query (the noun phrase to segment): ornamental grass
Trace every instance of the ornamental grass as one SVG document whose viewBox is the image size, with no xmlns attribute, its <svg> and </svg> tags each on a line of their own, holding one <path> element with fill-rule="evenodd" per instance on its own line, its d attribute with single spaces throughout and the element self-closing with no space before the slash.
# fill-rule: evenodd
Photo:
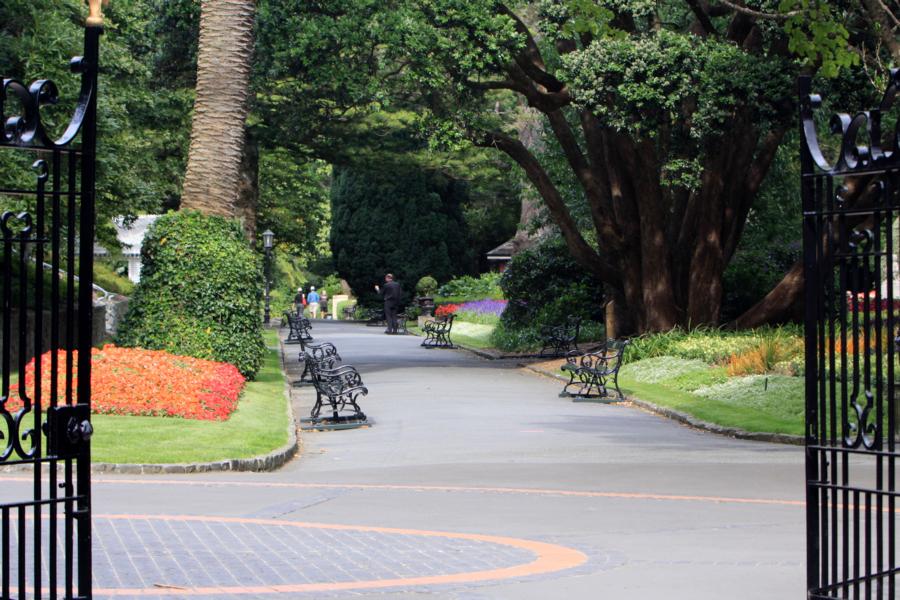
<svg viewBox="0 0 900 600">
<path fill-rule="evenodd" d="M 232 364 L 175 355 L 165 351 L 136 348 L 121 348 L 111 344 L 92 351 L 92 412 L 104 414 L 179 417 L 188 419 L 225 421 L 236 408 L 245 380 L 238 370 Z M 41 356 L 42 384 L 42 404 L 46 405 L 51 393 L 51 351 Z M 57 353 L 59 368 L 57 380 L 59 398 L 64 398 L 67 387 L 65 372 L 66 351 L 62 350 Z M 26 365 L 24 385 L 29 398 L 34 397 L 35 360 Z M 17 389 L 12 391 L 6 408 L 12 412 L 22 406 Z M 78 351 L 72 351 L 73 365 L 71 389 L 77 388 Z"/>
</svg>

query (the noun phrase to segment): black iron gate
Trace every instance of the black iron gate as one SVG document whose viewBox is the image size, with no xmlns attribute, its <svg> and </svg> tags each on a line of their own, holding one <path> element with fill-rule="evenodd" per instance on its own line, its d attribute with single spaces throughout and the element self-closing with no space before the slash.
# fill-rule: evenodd
<svg viewBox="0 0 900 600">
<path fill-rule="evenodd" d="M 897 126 L 887 127 L 889 121 L 896 121 L 895 99 L 900 89 L 900 72 L 893 70 L 887 92 L 878 108 L 852 115 L 838 114 L 831 120 L 831 131 L 839 137 L 832 146 L 820 145 L 815 125 L 821 98 L 811 93 L 809 79 L 800 81 L 802 201 L 805 290 L 807 541 L 808 598 L 814 599 L 896 599 L 897 557 L 897 437 L 900 424 L 900 385 L 895 381 L 900 333 L 900 265 L 897 260 L 900 237 L 900 152 Z M 832 164 L 823 155 L 834 153 L 838 157 Z"/>
<path fill-rule="evenodd" d="M 96 15 L 85 30 L 84 56 L 71 60 L 70 69 L 80 78 L 81 88 L 63 135 L 54 140 L 44 111 L 59 100 L 57 86 L 50 80 L 38 80 L 27 86 L 15 79 L 4 79 L 0 91 L 0 115 L 4 128 L 0 136 L 0 209 L 0 242 L 2 322 L 0 365 L 2 369 L 2 395 L 0 399 L 0 467 L 16 475 L 0 489 L 0 594 L 1 598 L 91 598 L 90 437 L 90 391 L 92 331 L 96 105 L 99 36 L 103 30 Z M 14 479 L 27 479 L 25 486 Z"/>
</svg>

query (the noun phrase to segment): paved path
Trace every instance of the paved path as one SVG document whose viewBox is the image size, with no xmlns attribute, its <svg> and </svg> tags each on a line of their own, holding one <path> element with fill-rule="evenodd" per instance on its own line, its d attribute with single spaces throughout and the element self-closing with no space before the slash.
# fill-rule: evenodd
<svg viewBox="0 0 900 600">
<path fill-rule="evenodd" d="M 561 384 L 523 371 L 504 361 L 485 361 L 462 351 L 420 349 L 418 337 L 382 336 L 379 329 L 316 321 L 314 336 L 335 343 L 347 362 L 357 365 L 371 393 L 361 405 L 377 424 L 369 429 L 303 434 L 304 454 L 276 473 L 95 477 L 95 576 L 99 597 L 312 598 L 443 598 L 455 600 L 655 599 L 660 598 L 722 599 L 799 598 L 804 594 L 803 477 L 802 449 L 732 440 L 698 432 L 626 406 L 575 403 L 556 397 Z M 294 403 L 301 412 L 311 406 L 312 390 L 304 389 Z M 296 347 L 287 346 L 289 363 L 296 362 Z"/>
</svg>

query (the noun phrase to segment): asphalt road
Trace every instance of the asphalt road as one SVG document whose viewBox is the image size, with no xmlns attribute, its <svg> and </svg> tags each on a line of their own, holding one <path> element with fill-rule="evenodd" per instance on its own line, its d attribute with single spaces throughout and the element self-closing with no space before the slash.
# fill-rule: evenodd
<svg viewBox="0 0 900 600">
<path fill-rule="evenodd" d="M 337 323 L 315 322 L 315 338 L 335 343 L 346 362 L 358 367 L 370 392 L 361 405 L 376 423 L 369 429 L 304 433 L 302 455 L 277 472 L 142 476 L 96 475 L 94 484 L 95 576 L 98 597 L 443 598 L 458 600 L 733 599 L 804 597 L 803 454 L 801 448 L 735 440 L 695 431 L 629 406 L 577 403 L 557 397 L 561 383 L 518 369 L 513 363 L 481 359 L 461 350 L 422 349 L 416 336 L 383 336 L 380 329 Z M 295 410 L 303 413 L 312 405 L 312 390 L 304 388 L 294 395 Z M 295 367 L 298 346 L 286 346 L 288 366 Z"/>
</svg>

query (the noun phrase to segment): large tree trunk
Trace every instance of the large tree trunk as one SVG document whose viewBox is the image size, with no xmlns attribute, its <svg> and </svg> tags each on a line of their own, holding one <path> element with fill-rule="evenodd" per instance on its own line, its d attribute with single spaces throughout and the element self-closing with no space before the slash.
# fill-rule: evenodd
<svg viewBox="0 0 900 600">
<path fill-rule="evenodd" d="M 201 6 L 197 85 L 188 162 L 183 188 L 181 208 L 195 209 L 207 214 L 235 217 L 238 204 L 246 121 L 248 110 L 249 82 L 253 49 L 253 31 L 256 0 L 203 0 Z"/>
<path fill-rule="evenodd" d="M 246 133 L 238 187 L 237 201 L 235 207 L 235 215 L 240 221 L 247 237 L 253 243 L 256 238 L 256 219 L 259 197 L 259 144 L 248 128 Z"/>
</svg>

